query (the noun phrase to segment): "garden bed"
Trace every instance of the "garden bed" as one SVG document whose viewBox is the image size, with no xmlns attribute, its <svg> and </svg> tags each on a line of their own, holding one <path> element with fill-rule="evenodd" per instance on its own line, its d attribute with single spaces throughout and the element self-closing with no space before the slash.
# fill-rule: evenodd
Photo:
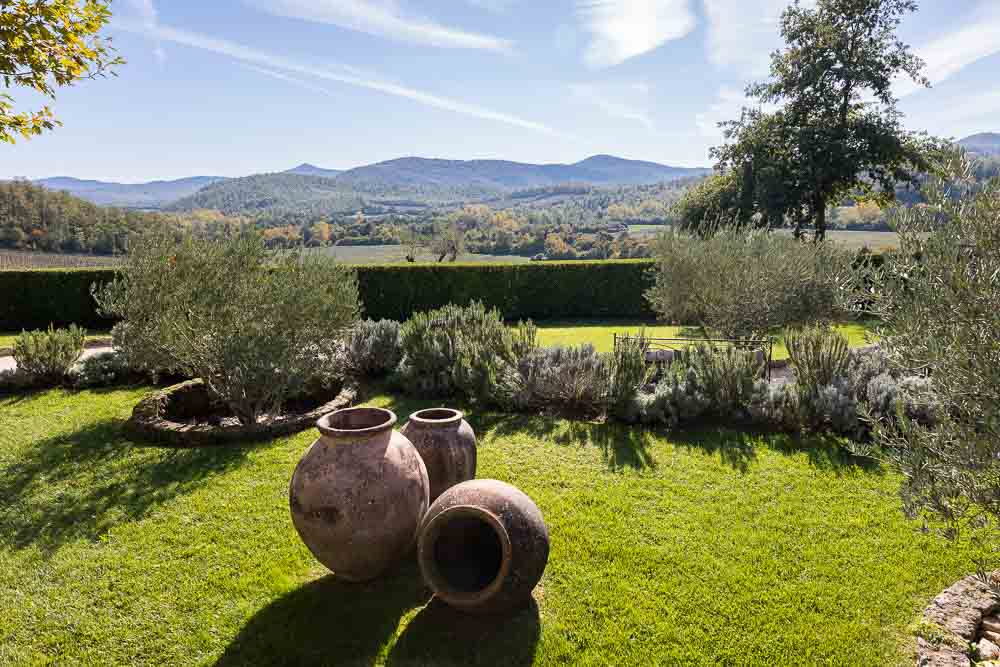
<svg viewBox="0 0 1000 667">
<path fill-rule="evenodd" d="M 293 434 L 312 427 L 319 418 L 335 410 L 351 406 L 358 396 L 358 387 L 350 385 L 317 397 L 293 399 L 286 402 L 285 413 L 268 422 L 248 425 L 242 424 L 222 405 L 212 400 L 203 382 L 198 379 L 183 382 L 153 393 L 145 398 L 134 408 L 132 416 L 126 424 L 127 431 L 135 437 L 174 447 L 190 447 L 232 444 L 278 437 Z"/>
</svg>

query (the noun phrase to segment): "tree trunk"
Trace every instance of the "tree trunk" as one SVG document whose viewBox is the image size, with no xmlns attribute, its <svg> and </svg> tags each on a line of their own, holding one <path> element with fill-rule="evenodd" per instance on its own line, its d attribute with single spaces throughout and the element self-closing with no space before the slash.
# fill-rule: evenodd
<svg viewBox="0 0 1000 667">
<path fill-rule="evenodd" d="M 815 205 L 816 209 L 815 214 L 815 227 L 814 242 L 820 242 L 825 241 L 826 227 L 826 200 L 822 197 L 817 195 Z"/>
</svg>

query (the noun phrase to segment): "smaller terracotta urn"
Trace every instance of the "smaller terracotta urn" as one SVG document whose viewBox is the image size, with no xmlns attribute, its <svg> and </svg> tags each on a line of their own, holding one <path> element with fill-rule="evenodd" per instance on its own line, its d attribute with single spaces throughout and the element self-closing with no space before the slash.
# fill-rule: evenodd
<svg viewBox="0 0 1000 667">
<path fill-rule="evenodd" d="M 445 491 L 456 484 L 475 478 L 477 458 L 475 433 L 460 411 L 446 408 L 424 409 L 411 414 L 406 425 L 401 429 L 401 433 L 409 439 L 420 454 L 426 466 L 430 483 L 430 499 L 432 503 Z"/>
<path fill-rule="evenodd" d="M 390 410 L 360 407 L 339 410 L 325 416 L 316 423 L 322 436 L 312 444 L 298 464 L 291 479 L 289 493 L 291 516 L 300 537 L 317 559 L 341 579 L 358 582 L 374 579 L 412 550 L 419 526 L 429 504 L 429 485 L 426 469 L 419 455 L 407 438 L 393 429 L 397 417 Z"/>
<path fill-rule="evenodd" d="M 495 480 L 473 480 L 456 485 L 442 494 L 428 511 L 421 526 L 418 547 L 418 560 L 424 580 L 442 601 L 458 609 L 476 614 L 501 613 L 527 604 L 546 567 L 549 551 L 548 532 L 539 508 L 527 495 L 511 485 Z"/>
</svg>

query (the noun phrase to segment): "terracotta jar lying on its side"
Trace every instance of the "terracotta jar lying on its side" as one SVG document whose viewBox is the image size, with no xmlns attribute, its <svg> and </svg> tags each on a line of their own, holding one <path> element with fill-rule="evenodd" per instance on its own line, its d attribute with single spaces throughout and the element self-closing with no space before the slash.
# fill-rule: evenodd
<svg viewBox="0 0 1000 667">
<path fill-rule="evenodd" d="M 335 411 L 316 422 L 322 436 L 312 444 L 298 464 L 291 479 L 289 494 L 292 520 L 302 540 L 318 560 L 345 581 L 365 581 L 373 579 L 407 554 L 413 546 L 421 520 L 429 506 L 429 481 L 423 461 L 408 439 L 394 430 L 396 415 L 385 409 L 360 407 Z"/>
<path fill-rule="evenodd" d="M 474 479 L 476 472 L 476 438 L 472 428 L 463 418 L 463 412 L 446 408 L 424 409 L 413 413 L 401 431 L 413 444 L 421 456 L 427 469 L 430 483 L 430 499 L 432 503 L 445 491 L 458 483 Z"/>
<path fill-rule="evenodd" d="M 456 485 L 444 493 L 432 504 L 421 526 L 418 547 L 418 560 L 424 580 L 440 599 L 451 606 L 472 613 L 500 613 L 526 604 L 545 569 L 549 552 L 548 532 L 539 509 L 527 495 L 511 485 L 495 480 L 473 480 Z"/>
</svg>

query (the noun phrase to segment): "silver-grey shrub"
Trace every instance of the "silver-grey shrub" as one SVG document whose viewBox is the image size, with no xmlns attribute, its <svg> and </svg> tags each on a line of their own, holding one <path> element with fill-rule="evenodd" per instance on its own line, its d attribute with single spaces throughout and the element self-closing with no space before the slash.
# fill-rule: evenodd
<svg viewBox="0 0 1000 667">
<path fill-rule="evenodd" d="M 589 344 L 577 347 L 555 347 L 535 350 L 522 357 L 518 365 L 520 386 L 515 398 L 516 405 L 522 408 L 551 408 L 586 413 L 599 412 L 606 404 L 609 362 Z"/>
<path fill-rule="evenodd" d="M 79 388 L 109 387 L 134 382 L 144 382 L 157 381 L 155 374 L 148 373 L 132 368 L 124 354 L 117 350 L 103 352 L 84 358 L 76 365 L 71 373 L 74 387 Z"/>
<path fill-rule="evenodd" d="M 765 363 L 754 350 L 726 347 L 720 348 L 702 344 L 692 347 L 684 356 L 684 360 L 680 363 L 687 367 L 687 384 L 693 384 L 696 391 L 705 397 L 711 406 L 710 412 L 716 416 L 729 417 L 738 414 L 749 404 L 756 382 L 761 376 Z"/>
<path fill-rule="evenodd" d="M 131 366 L 169 371 L 202 379 L 211 393 L 228 407 L 244 425 L 277 417 L 285 400 L 301 391 L 319 364 L 333 364 L 342 337 L 358 316 L 358 293 L 355 272 L 320 254 L 269 253 L 257 235 L 242 235 L 220 240 L 149 234 L 133 247 L 116 280 L 94 294 L 103 314 L 125 321 L 116 339 Z"/>
<path fill-rule="evenodd" d="M 649 345 L 644 333 L 638 335 L 625 337 L 618 340 L 608 362 L 607 377 L 608 409 L 613 416 L 619 416 L 630 413 L 632 399 L 651 377 L 652 369 L 646 362 L 646 355 Z"/>
<path fill-rule="evenodd" d="M 850 349 L 847 339 L 841 334 L 830 327 L 812 326 L 806 328 L 790 330 L 786 333 L 785 341 L 789 354 L 789 362 L 795 374 L 796 383 L 799 389 L 808 395 L 815 395 L 821 388 L 829 386 L 846 377 L 851 361 Z"/>
<path fill-rule="evenodd" d="M 481 302 L 472 302 L 468 306 L 448 305 L 432 311 L 416 313 L 399 328 L 404 356 L 395 379 L 409 393 L 439 396 L 459 395 L 485 403 L 503 406 L 510 405 L 519 390 L 518 362 L 536 347 L 536 328 L 530 321 L 520 323 L 515 327 L 508 327 L 497 309 L 487 309 Z"/>
<path fill-rule="evenodd" d="M 345 371 L 354 377 L 361 378 L 372 378 L 387 375 L 397 368 L 403 356 L 403 351 L 399 322 L 385 319 L 376 321 L 367 319 L 358 322 L 346 337 L 343 350 L 343 360 Z"/>
<path fill-rule="evenodd" d="M 640 392 L 621 412 L 621 418 L 626 421 L 649 423 L 661 423 L 673 427 L 714 416 L 731 422 L 747 419 L 763 368 L 763 362 L 753 350 L 743 350 L 730 347 L 718 348 L 703 344 L 688 349 L 657 384 L 653 392 Z"/>
<path fill-rule="evenodd" d="M 654 287 L 648 291 L 647 298 L 662 319 L 680 324 L 699 325 L 727 337 L 763 337 L 775 329 L 800 326 L 842 318 L 854 306 L 858 281 L 852 252 L 834 243 L 803 243 L 783 234 L 725 228 L 705 239 L 676 232 L 662 234 L 657 241 L 655 256 L 657 261 Z"/>
<path fill-rule="evenodd" d="M 55 329 L 50 325 L 47 331 L 23 331 L 15 340 L 13 347 L 13 356 L 18 370 L 37 384 L 50 384 L 62 382 L 68 378 L 71 370 L 83 353 L 86 333 L 82 328 L 72 325 L 68 328 Z"/>
</svg>

